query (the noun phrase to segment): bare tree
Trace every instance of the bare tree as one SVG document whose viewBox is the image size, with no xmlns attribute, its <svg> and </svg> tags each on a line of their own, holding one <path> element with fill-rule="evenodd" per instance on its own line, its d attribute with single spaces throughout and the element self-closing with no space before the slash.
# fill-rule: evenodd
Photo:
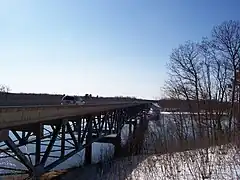
<svg viewBox="0 0 240 180">
<path fill-rule="evenodd" d="M 6 96 L 5 97 L 7 100 L 8 94 L 11 90 L 9 86 L 5 85 L 0 85 L 0 95 Z"/>
<path fill-rule="evenodd" d="M 184 45 L 180 45 L 177 49 L 174 49 L 170 57 L 170 61 L 168 65 L 170 72 L 170 79 L 167 83 L 166 89 L 168 93 L 170 92 L 172 96 L 178 99 L 185 99 L 188 103 L 188 110 L 193 113 L 190 116 L 192 126 L 197 125 L 199 130 L 198 134 L 202 137 L 202 121 L 200 113 L 201 113 L 200 102 L 201 100 L 205 100 L 209 98 L 209 93 L 205 90 L 211 88 L 206 86 L 210 84 L 208 81 L 210 77 L 205 75 L 204 71 L 209 71 L 210 67 L 208 62 L 204 61 L 201 44 L 188 41 Z M 193 132 L 195 137 L 196 132 Z M 194 131 L 194 128 L 191 129 Z M 194 114 L 197 113 L 197 115 Z"/>
<path fill-rule="evenodd" d="M 228 129 L 229 138 L 234 126 L 233 121 L 236 117 L 236 115 L 240 115 L 239 108 L 237 111 L 235 103 L 239 104 L 240 94 L 240 89 L 237 83 L 240 70 L 240 21 L 227 21 L 213 28 L 211 37 L 205 38 L 200 43 L 195 43 L 189 41 L 173 50 L 168 64 L 169 70 L 169 79 L 166 81 L 165 88 L 166 97 L 174 99 L 182 99 L 186 101 L 190 112 L 190 121 L 193 125 L 190 129 L 194 135 L 196 131 L 200 131 L 200 136 L 207 135 L 208 139 L 207 140 L 219 137 L 220 140 L 225 137 L 220 135 L 224 133 L 223 128 L 222 117 L 228 115 L 229 117 Z M 202 172 L 201 178 L 204 179 L 211 176 L 211 168 L 206 168 L 206 165 L 210 167 L 213 164 L 210 162 L 209 145 L 201 151 L 200 157 L 201 163 L 204 163 L 205 165 L 199 166 Z M 181 134 L 185 129 L 186 115 L 179 113 L 173 120 L 177 126 L 176 133 L 180 133 L 179 138 L 184 140 L 184 134 Z M 240 122 L 238 122 L 239 127 L 240 129 Z M 206 142 L 204 138 L 202 142 Z"/>
<path fill-rule="evenodd" d="M 235 103 L 240 97 L 237 92 L 236 94 L 237 89 L 236 85 L 238 72 L 240 71 L 240 25 L 239 21 L 226 21 L 218 26 L 214 27 L 210 39 L 204 38 L 202 42 L 199 43 L 187 42 L 183 45 L 181 45 L 176 49 L 174 49 L 171 55 L 169 65 L 168 63 L 170 77 L 166 84 L 166 91 L 169 97 L 179 99 L 184 99 L 188 101 L 192 100 L 196 101 L 195 111 L 197 112 L 197 119 L 198 125 L 202 119 L 199 115 L 202 110 L 201 103 L 202 99 L 205 103 L 205 119 L 215 119 L 212 123 L 215 129 L 222 130 L 221 119 L 225 112 L 229 114 L 229 124 L 228 128 L 230 132 L 232 128 L 232 120 L 236 115 Z M 217 104 L 223 104 L 221 103 L 231 104 L 231 108 L 229 110 L 220 108 Z M 193 104 L 189 104 L 189 111 L 193 110 Z M 232 86 L 228 86 L 230 82 Z"/>
<path fill-rule="evenodd" d="M 214 47 L 222 60 L 222 63 L 226 65 L 229 73 L 229 78 L 228 76 L 229 81 L 232 77 L 232 90 L 230 96 L 231 94 L 231 107 L 229 123 L 229 129 L 233 128 L 232 127 L 232 115 L 234 115 L 235 114 L 234 109 L 234 103 L 237 99 L 236 98 L 236 94 L 237 86 L 236 88 L 237 76 L 238 71 L 239 73 L 240 67 L 240 22 L 238 21 L 226 21 L 221 24 L 213 28 L 212 37 L 213 47 Z"/>
</svg>

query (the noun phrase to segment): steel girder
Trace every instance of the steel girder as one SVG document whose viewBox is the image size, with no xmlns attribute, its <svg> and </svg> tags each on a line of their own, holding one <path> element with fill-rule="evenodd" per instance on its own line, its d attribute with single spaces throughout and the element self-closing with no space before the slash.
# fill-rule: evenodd
<svg viewBox="0 0 240 180">
<path fill-rule="evenodd" d="M 5 166 L 0 167 L 2 171 L 2 175 L 17 174 L 29 174 L 33 177 L 37 177 L 46 172 L 54 168 L 69 158 L 85 148 L 85 162 L 91 163 L 91 153 L 92 149 L 91 144 L 110 134 L 115 134 L 119 135 L 124 124 L 128 123 L 137 118 L 138 115 L 142 116 L 144 111 L 149 106 L 145 105 L 137 105 L 137 106 L 114 110 L 106 112 L 100 112 L 96 114 L 89 114 L 82 117 L 71 117 L 67 119 L 62 119 L 54 120 L 49 123 L 44 122 L 32 125 L 29 127 L 17 127 L 11 130 L 11 136 L 8 136 L 0 146 L 1 155 L 0 159 L 5 159 L 10 157 L 16 161 L 20 162 L 23 166 L 22 168 L 9 167 Z M 34 152 L 24 152 L 22 148 L 27 146 L 27 145 L 31 144 L 35 146 Z M 55 160 L 49 163 L 47 162 L 50 158 Z M 57 155 L 51 155 L 57 152 Z"/>
</svg>

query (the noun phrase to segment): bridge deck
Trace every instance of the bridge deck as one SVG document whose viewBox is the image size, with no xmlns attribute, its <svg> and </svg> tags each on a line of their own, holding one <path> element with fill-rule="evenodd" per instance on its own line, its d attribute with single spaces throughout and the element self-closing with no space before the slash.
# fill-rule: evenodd
<svg viewBox="0 0 240 180">
<path fill-rule="evenodd" d="M 88 114 L 98 113 L 102 111 L 106 111 L 113 110 L 118 108 L 122 108 L 134 106 L 142 104 L 147 104 L 143 102 L 127 103 L 120 102 L 122 103 L 118 103 L 114 102 L 116 103 L 104 104 L 92 104 L 80 106 L 76 105 L 68 105 L 62 106 L 64 105 L 50 106 L 34 106 L 24 107 L 26 106 L 20 107 L 22 106 L 16 107 L 0 107 L 0 129 L 4 129 L 22 125 L 47 121 L 66 118 L 70 117 L 79 116 L 80 116 Z"/>
</svg>

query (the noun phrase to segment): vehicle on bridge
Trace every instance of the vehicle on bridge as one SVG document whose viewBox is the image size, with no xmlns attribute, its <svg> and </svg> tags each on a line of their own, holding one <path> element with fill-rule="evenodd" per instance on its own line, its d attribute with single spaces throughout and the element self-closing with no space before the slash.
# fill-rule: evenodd
<svg viewBox="0 0 240 180">
<path fill-rule="evenodd" d="M 85 103 L 85 102 L 81 97 L 75 96 L 70 96 L 66 95 L 62 98 L 61 103 L 61 105 L 75 104 L 76 105 L 84 105 Z"/>
</svg>

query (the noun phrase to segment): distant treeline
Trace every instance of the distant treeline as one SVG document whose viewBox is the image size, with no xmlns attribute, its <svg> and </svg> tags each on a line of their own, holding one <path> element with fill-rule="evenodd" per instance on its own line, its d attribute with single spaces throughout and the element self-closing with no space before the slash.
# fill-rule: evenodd
<svg viewBox="0 0 240 180">
<path fill-rule="evenodd" d="M 200 101 L 194 100 L 189 100 L 171 99 L 162 99 L 158 101 L 158 104 L 164 109 L 174 109 L 174 111 L 192 111 L 209 110 L 207 111 L 216 110 L 222 111 L 229 110 L 231 107 L 231 103 L 229 102 L 220 102 L 216 100 L 198 100 Z M 238 103 L 235 103 L 234 107 L 236 108 L 234 109 L 238 108 Z"/>
</svg>

